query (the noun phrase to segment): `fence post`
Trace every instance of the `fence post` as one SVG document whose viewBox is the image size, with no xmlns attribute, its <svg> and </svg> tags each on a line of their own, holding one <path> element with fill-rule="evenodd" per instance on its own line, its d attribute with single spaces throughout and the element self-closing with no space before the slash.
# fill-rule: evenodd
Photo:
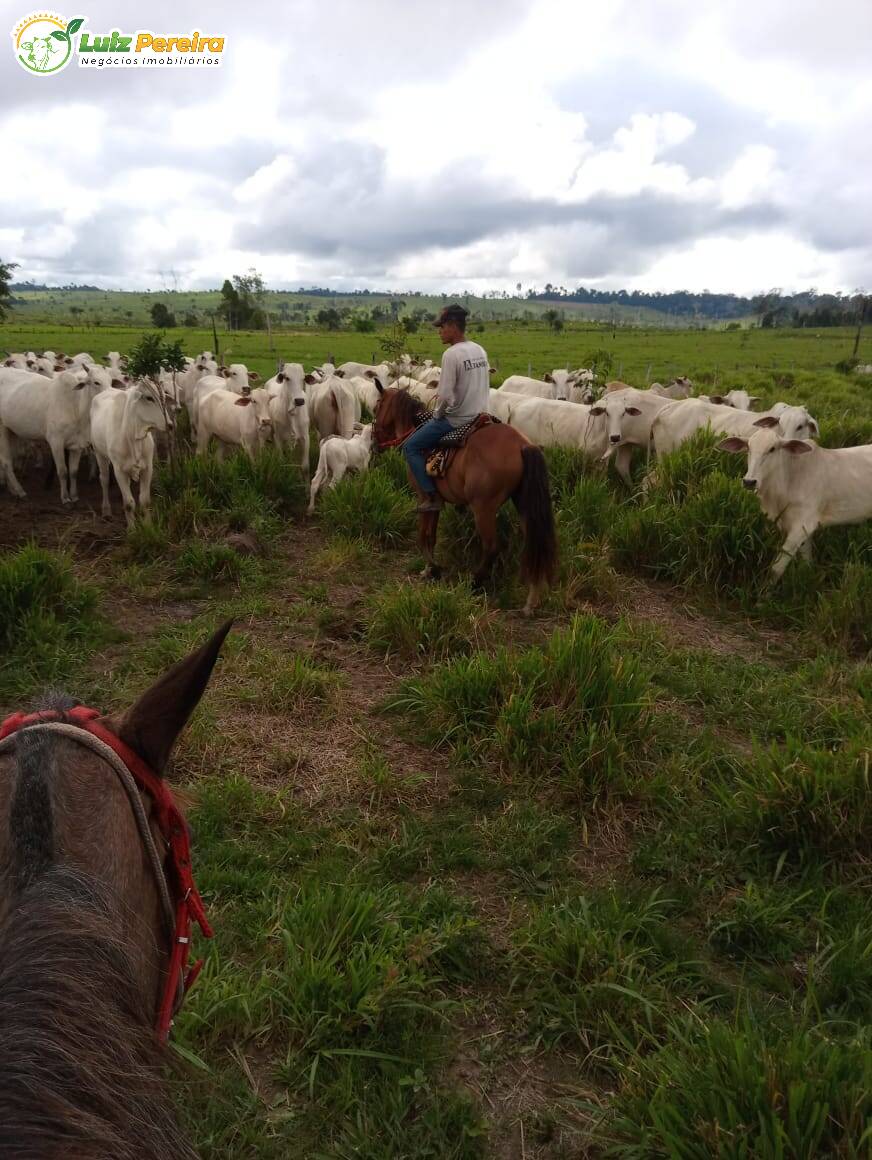
<svg viewBox="0 0 872 1160">
<path fill-rule="evenodd" d="M 531 362 L 528 362 L 528 377 L 532 377 L 532 366 Z"/>
<path fill-rule="evenodd" d="M 623 368 L 623 364 L 621 360 L 618 366 L 617 377 L 618 375 L 618 380 L 622 381 Z"/>
<path fill-rule="evenodd" d="M 645 374 L 645 381 L 647 385 L 650 381 L 652 364 L 648 362 Z"/>
</svg>

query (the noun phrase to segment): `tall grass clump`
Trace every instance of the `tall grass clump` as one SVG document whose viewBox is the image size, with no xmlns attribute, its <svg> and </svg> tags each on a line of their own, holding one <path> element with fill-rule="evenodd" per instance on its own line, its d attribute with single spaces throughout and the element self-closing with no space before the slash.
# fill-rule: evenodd
<svg viewBox="0 0 872 1160">
<path fill-rule="evenodd" d="M 714 471 L 698 481 L 680 504 L 674 502 L 664 487 L 684 487 L 688 481 L 665 476 L 664 484 L 657 483 L 641 508 L 626 508 L 612 529 L 611 542 L 618 561 L 638 568 L 656 577 L 733 593 L 759 587 L 775 557 L 777 537 L 772 526 L 763 515 L 756 498 L 720 471 Z"/>
<path fill-rule="evenodd" d="M 820 594 L 813 622 L 814 629 L 827 641 L 840 645 L 852 654 L 868 657 L 872 650 L 872 559 L 869 563 L 853 562 L 846 563 L 836 586 Z"/>
<path fill-rule="evenodd" d="M 649 1042 L 664 1036 L 670 1004 L 677 998 L 696 1001 L 714 994 L 705 980 L 703 969 L 686 940 L 675 932 L 671 904 L 656 891 L 635 897 L 612 890 L 588 898 L 582 897 L 542 908 L 515 935 L 515 949 L 512 960 L 514 987 L 521 992 L 535 1034 L 552 1044 L 562 1042 L 583 1050 L 587 1067 L 611 1069 Z"/>
<path fill-rule="evenodd" d="M 180 457 L 174 465 L 163 466 L 157 474 L 156 493 L 161 503 L 170 506 L 192 493 L 200 497 L 209 510 L 222 512 L 257 500 L 262 508 L 265 501 L 284 513 L 303 510 L 306 494 L 295 450 L 287 453 L 275 447 L 269 446 L 259 450 L 253 461 L 241 451 L 220 460 L 215 455 Z"/>
<path fill-rule="evenodd" d="M 372 611 L 367 630 L 367 641 L 384 654 L 394 653 L 411 658 L 423 657 L 434 660 L 441 660 L 458 653 L 467 653 L 483 643 L 491 634 L 492 626 L 485 601 L 472 593 L 466 585 L 438 583 L 423 589 L 420 585 L 404 584 L 394 589 L 378 593 L 372 600 Z"/>
<path fill-rule="evenodd" d="M 320 498 L 320 511 L 323 522 L 335 535 L 363 539 L 383 547 L 394 548 L 405 545 L 410 541 L 414 527 L 414 515 L 412 495 L 410 489 L 398 487 L 386 472 L 373 471 L 360 476 L 346 476 L 337 487 L 326 490 Z"/>
<path fill-rule="evenodd" d="M 766 865 L 798 869 L 805 866 L 823 864 L 846 870 L 869 855 L 872 826 L 872 760 L 868 746 L 856 741 L 835 752 L 812 748 L 788 738 L 786 745 L 761 752 L 744 766 L 734 785 L 719 790 L 721 822 L 731 840 L 744 846 L 745 855 Z"/>
<path fill-rule="evenodd" d="M 0 690 L 12 696 L 26 692 L 31 682 L 56 680 L 87 650 L 98 642 L 102 635 L 96 611 L 98 591 L 76 578 L 69 557 L 29 544 L 11 552 L 0 554 Z"/>
<path fill-rule="evenodd" d="M 637 661 L 622 655 L 615 643 L 615 630 L 595 616 L 576 615 L 567 630 L 555 633 L 545 645 L 519 652 L 503 649 L 490 656 L 479 652 L 438 667 L 426 676 L 406 683 L 388 704 L 393 710 L 405 712 L 418 721 L 431 741 L 452 746 L 474 760 L 495 763 L 504 773 L 526 779 L 555 781 L 566 790 L 585 797 L 602 792 L 621 779 L 634 749 L 646 735 L 649 718 L 645 676 Z"/>
<path fill-rule="evenodd" d="M 638 1058 L 626 1071 L 606 1126 L 607 1154 L 633 1160 L 701 1160 L 712 1156 L 728 1160 L 817 1160 L 821 1157 L 843 1157 L 858 1160 L 868 1156 L 872 1136 L 872 1040 L 867 1029 L 843 1040 L 822 1030 L 800 1028 L 784 1031 L 762 1026 L 746 1015 L 733 1026 L 722 1022 L 674 1021 L 671 1041 L 658 1052 Z"/>
</svg>

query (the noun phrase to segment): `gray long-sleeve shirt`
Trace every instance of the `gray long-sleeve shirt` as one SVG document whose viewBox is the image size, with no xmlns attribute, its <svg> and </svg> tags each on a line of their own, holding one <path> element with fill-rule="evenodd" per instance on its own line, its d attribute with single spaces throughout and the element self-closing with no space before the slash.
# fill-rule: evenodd
<svg viewBox="0 0 872 1160">
<path fill-rule="evenodd" d="M 488 358 L 484 349 L 477 343 L 466 340 L 448 348 L 443 356 L 441 374 L 433 416 L 443 417 L 454 427 L 460 427 L 473 420 L 478 414 L 489 410 L 490 391 Z"/>
</svg>

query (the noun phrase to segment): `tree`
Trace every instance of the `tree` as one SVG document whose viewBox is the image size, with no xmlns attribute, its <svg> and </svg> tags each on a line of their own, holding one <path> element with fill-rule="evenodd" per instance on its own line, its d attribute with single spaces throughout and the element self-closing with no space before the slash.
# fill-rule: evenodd
<svg viewBox="0 0 872 1160">
<path fill-rule="evenodd" d="M 543 312 L 542 317 L 552 331 L 557 332 L 563 329 L 563 322 L 559 311 L 555 309 L 548 309 Z"/>
<path fill-rule="evenodd" d="M 185 315 L 183 321 L 183 326 L 190 328 L 195 328 L 199 326 L 199 317 L 194 310 L 188 310 Z"/>
<path fill-rule="evenodd" d="M 375 331 L 375 323 L 371 316 L 367 314 L 359 314 L 353 317 L 352 323 L 353 329 L 359 333 L 371 333 Z"/>
<path fill-rule="evenodd" d="M 176 324 L 175 316 L 169 310 L 165 304 L 157 302 L 152 305 L 150 312 L 153 324 L 156 328 L 163 329 L 175 328 Z"/>
<path fill-rule="evenodd" d="M 127 374 L 133 379 L 147 379 L 153 384 L 165 418 L 170 421 L 166 395 L 160 383 L 161 371 L 171 372 L 173 377 L 173 394 L 177 396 L 176 383 L 176 373 L 185 369 L 186 363 L 180 340 L 172 343 L 157 334 L 143 334 L 140 341 L 128 354 Z M 175 459 L 175 440 L 174 427 L 167 421 L 168 442 L 171 464 Z"/>
<path fill-rule="evenodd" d="M 9 288 L 9 283 L 12 271 L 19 265 L 13 262 L 5 263 L 0 259 L 0 322 L 4 319 L 11 304 L 12 298 Z"/>
<path fill-rule="evenodd" d="M 315 320 L 317 325 L 331 331 L 339 330 L 341 323 L 341 316 L 335 307 L 330 307 L 319 311 L 315 316 Z"/>
<path fill-rule="evenodd" d="M 221 301 L 217 312 L 226 319 L 229 329 L 262 329 L 265 325 L 265 311 L 264 307 L 265 285 L 262 277 L 254 268 L 250 268 L 246 275 L 233 275 L 232 280 L 225 280 L 221 292 Z"/>
</svg>

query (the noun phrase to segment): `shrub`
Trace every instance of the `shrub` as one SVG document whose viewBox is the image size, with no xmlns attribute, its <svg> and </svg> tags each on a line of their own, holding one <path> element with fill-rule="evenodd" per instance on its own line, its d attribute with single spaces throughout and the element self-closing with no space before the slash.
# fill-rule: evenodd
<svg viewBox="0 0 872 1160">
<path fill-rule="evenodd" d="M 205 582 L 240 582 L 249 578 L 256 565 L 252 559 L 240 556 L 233 548 L 225 544 L 216 544 L 195 540 L 187 543 L 179 553 L 174 563 L 174 574 L 179 581 L 186 582 L 194 581 Z"/>
<path fill-rule="evenodd" d="M 368 642 L 384 653 L 397 653 L 410 657 L 421 656 L 438 661 L 455 653 L 469 652 L 490 635 L 491 626 L 484 601 L 471 593 L 466 585 L 435 584 L 424 588 L 407 583 L 379 594 L 372 601 L 373 609 L 367 633 Z"/>
<path fill-rule="evenodd" d="M 645 735 L 648 722 L 644 675 L 637 663 L 622 656 L 615 645 L 616 632 L 597 617 L 577 615 L 567 631 L 555 633 L 546 645 L 521 652 L 501 650 L 491 657 L 478 652 L 439 667 L 422 679 L 407 682 L 388 704 L 394 710 L 407 712 L 419 720 L 432 741 L 462 749 L 471 757 L 496 763 L 504 772 L 525 778 L 555 780 L 571 792 L 587 796 L 603 791 L 620 778 L 634 744 Z"/>
</svg>

